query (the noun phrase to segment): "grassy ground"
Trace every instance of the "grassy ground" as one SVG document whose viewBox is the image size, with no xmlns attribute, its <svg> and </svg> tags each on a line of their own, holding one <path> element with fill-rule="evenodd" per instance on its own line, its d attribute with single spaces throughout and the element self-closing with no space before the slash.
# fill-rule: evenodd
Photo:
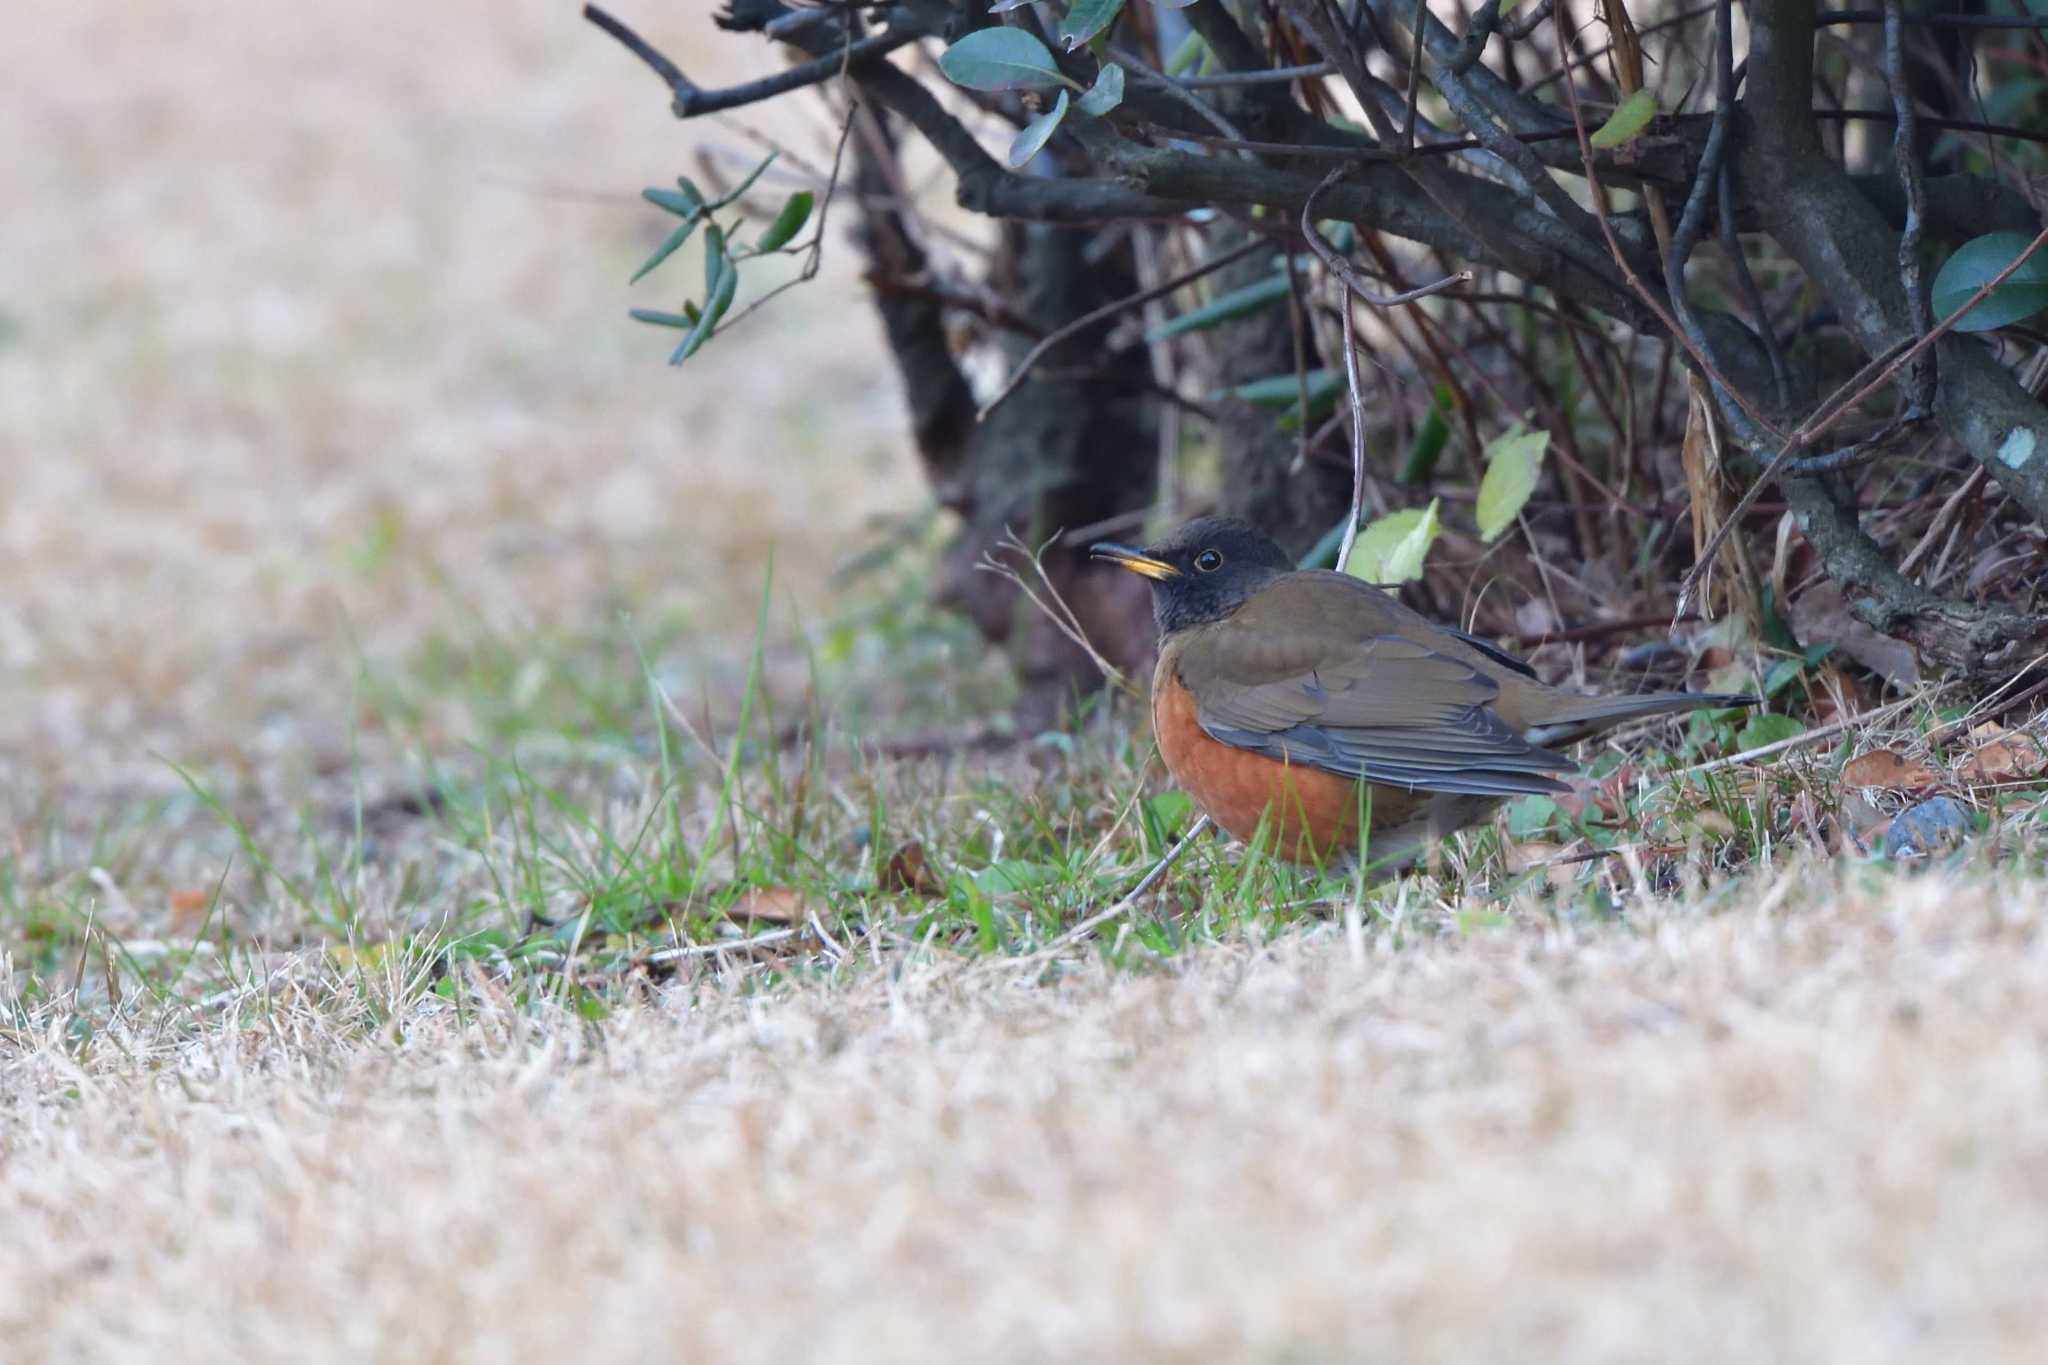
<svg viewBox="0 0 2048 1365">
<path fill-rule="evenodd" d="M 33 134 L 1 163 L 0 346 L 0 1256 L 0 1341 L 5 1359 L 2031 1359 L 2048 1265 L 2048 961 L 2032 786 L 1964 790 L 1982 832 L 1971 848 L 1901 868 L 1861 849 L 1902 797 L 1842 796 L 1843 738 L 1760 767 L 1671 775 L 1746 744 L 1733 719 L 1657 733 L 1668 755 L 1607 776 L 1628 814 L 1614 830 L 1542 805 L 1461 843 L 1432 875 L 1370 890 L 1206 843 L 1097 940 L 1070 942 L 1186 824 L 1127 705 L 1103 703 L 1072 736 L 978 736 L 1001 687 L 959 628 L 917 605 L 928 525 L 889 376 L 846 260 L 675 376 L 660 337 L 623 321 L 624 279 L 664 227 L 630 192 L 694 164 L 644 73 L 555 3 L 276 7 L 89 4 L 26 14 L 0 56 L 0 114 Z M 709 75 L 750 55 L 687 7 L 634 21 Z M 1880 737 L 1927 758 L 1928 706 Z M 830 135 L 793 108 L 771 130 L 813 150 Z M 1543 865 L 1600 843 L 1632 846 L 1611 860 Z"/>
</svg>

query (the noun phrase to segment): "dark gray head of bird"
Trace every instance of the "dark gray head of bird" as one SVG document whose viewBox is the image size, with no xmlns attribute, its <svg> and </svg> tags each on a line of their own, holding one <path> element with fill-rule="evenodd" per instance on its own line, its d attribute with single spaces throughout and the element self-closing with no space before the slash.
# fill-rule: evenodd
<svg viewBox="0 0 2048 1365">
<path fill-rule="evenodd" d="M 1234 518 L 1206 517 L 1189 522 L 1158 543 L 1143 548 L 1112 542 L 1100 542 L 1090 547 L 1091 558 L 1109 561 L 1149 579 L 1153 590 L 1154 616 L 1162 636 L 1230 616 L 1252 595 L 1295 567 L 1278 545 L 1251 524 Z"/>
</svg>

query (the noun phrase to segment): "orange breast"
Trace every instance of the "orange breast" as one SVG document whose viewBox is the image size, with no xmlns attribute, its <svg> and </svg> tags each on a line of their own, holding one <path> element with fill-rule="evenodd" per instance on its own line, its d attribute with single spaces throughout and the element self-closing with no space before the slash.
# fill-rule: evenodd
<svg viewBox="0 0 2048 1365">
<path fill-rule="evenodd" d="M 1292 764 L 1228 745 L 1209 736 L 1199 725 L 1195 697 L 1179 682 L 1170 652 L 1162 657 L 1154 681 L 1152 707 L 1155 735 L 1168 770 L 1193 801 L 1225 831 L 1247 841 L 1265 824 L 1265 846 L 1277 856 L 1298 862 L 1322 861 L 1337 852 L 1357 850 L 1361 812 L 1368 800 L 1359 783 L 1318 769 Z M 1406 789 L 1369 784 L 1371 825 L 1384 829 L 1418 814 L 1426 799 Z"/>
</svg>

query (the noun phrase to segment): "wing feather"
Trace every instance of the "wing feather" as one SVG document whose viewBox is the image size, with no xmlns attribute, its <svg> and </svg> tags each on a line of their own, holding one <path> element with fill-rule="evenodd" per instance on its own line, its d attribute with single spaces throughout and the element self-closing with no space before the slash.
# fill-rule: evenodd
<svg viewBox="0 0 2048 1365">
<path fill-rule="evenodd" d="M 1197 699 L 1197 720 L 1211 737 L 1227 744 L 1345 776 L 1424 791 L 1490 796 L 1565 791 L 1553 774 L 1575 769 L 1571 760 L 1531 743 L 1491 708 L 1500 685 L 1469 662 L 1405 635 L 1384 633 L 1407 613 L 1396 605 L 1391 617 L 1383 606 L 1390 599 L 1326 593 L 1310 598 L 1312 617 L 1304 622 L 1301 603 L 1263 603 L 1277 585 L 1231 618 L 1228 630 L 1205 629 L 1191 639 L 1179 658 L 1181 679 Z"/>
</svg>

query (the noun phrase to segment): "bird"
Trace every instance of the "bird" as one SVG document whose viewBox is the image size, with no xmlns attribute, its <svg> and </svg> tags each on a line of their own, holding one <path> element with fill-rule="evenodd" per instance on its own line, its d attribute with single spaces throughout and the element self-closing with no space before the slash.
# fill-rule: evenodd
<svg viewBox="0 0 2048 1365">
<path fill-rule="evenodd" d="M 1411 864 L 1443 838 L 1484 818 L 1508 798 L 1568 792 L 1560 776 L 1578 767 L 1558 749 L 1634 718 L 1756 704 L 1746 694 L 1684 693 L 1590 696 L 1547 685 L 1527 662 L 1481 638 L 1434 623 L 1387 592 L 1345 572 L 1296 569 L 1272 538 L 1242 519 L 1203 516 L 1149 547 L 1099 541 L 1088 553 L 1149 579 L 1160 644 L 1150 700 L 1155 739 L 1172 778 L 1221 829 L 1297 864 L 1348 860 L 1390 872 Z"/>
</svg>

